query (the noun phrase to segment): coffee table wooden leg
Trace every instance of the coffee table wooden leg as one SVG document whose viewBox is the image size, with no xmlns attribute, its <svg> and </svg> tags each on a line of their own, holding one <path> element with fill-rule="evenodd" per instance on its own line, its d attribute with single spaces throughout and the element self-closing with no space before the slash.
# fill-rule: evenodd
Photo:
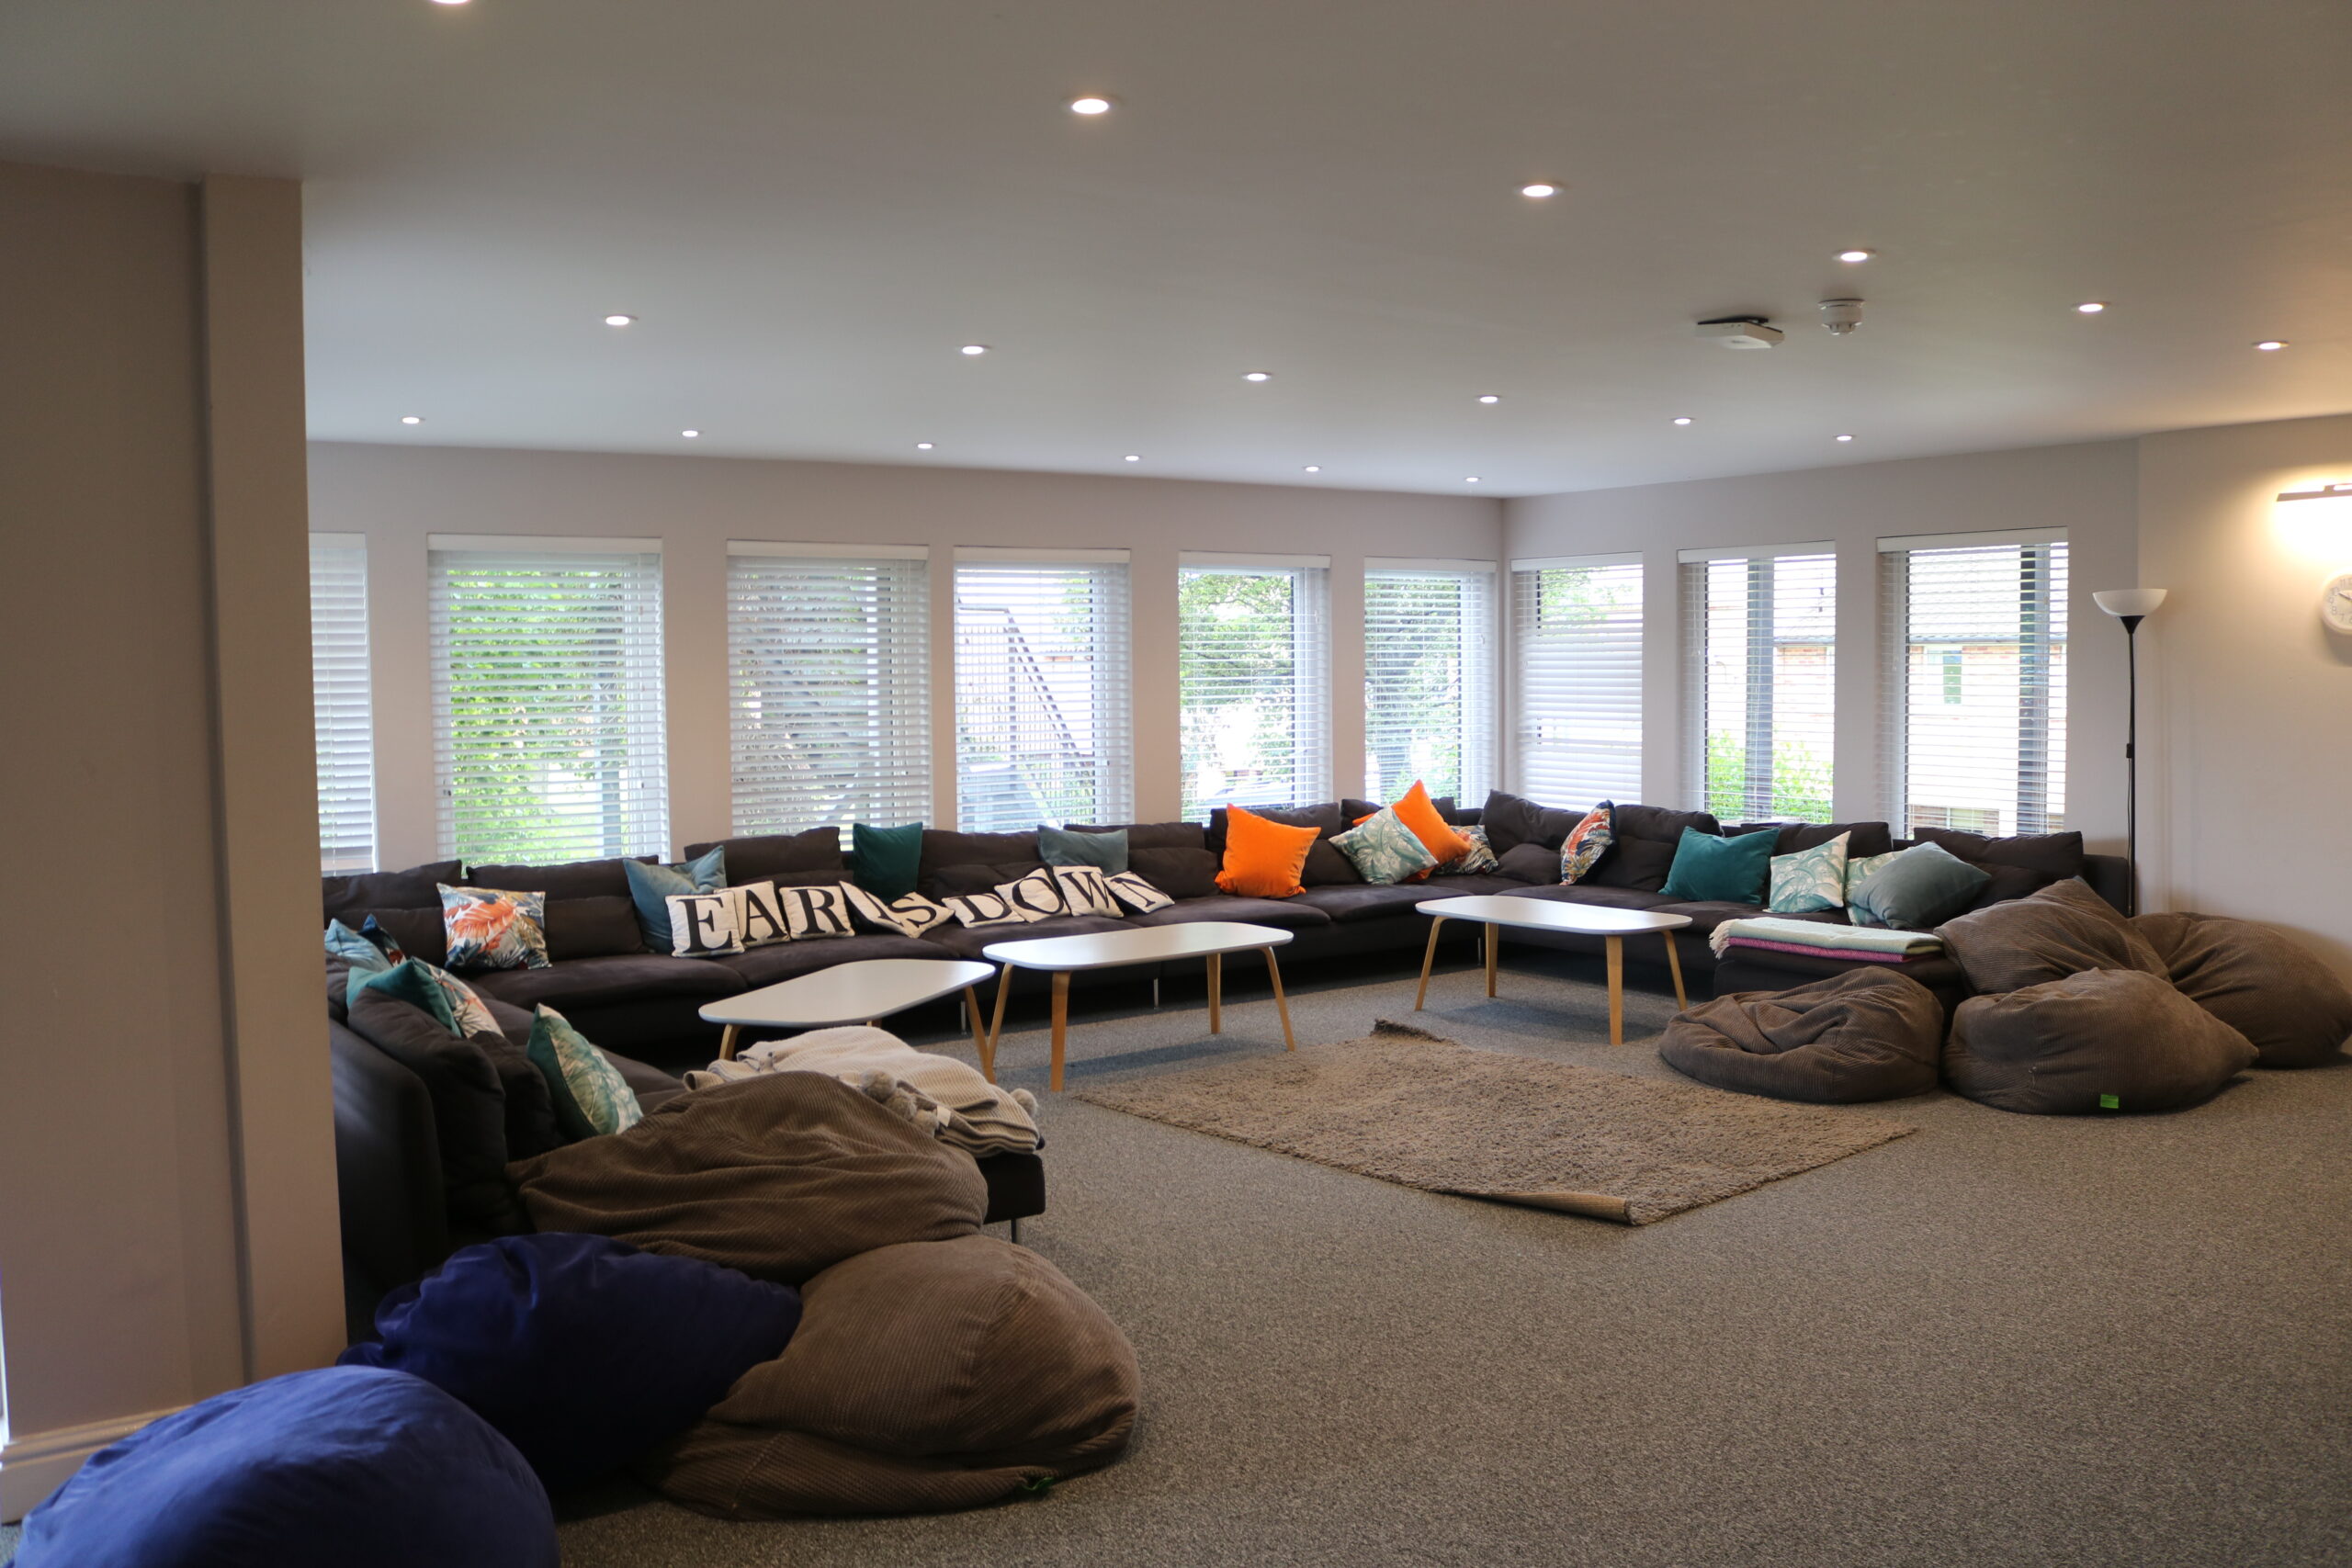
<svg viewBox="0 0 2352 1568">
<path fill-rule="evenodd" d="M 1679 1009 L 1687 1010 L 1689 1005 L 1679 954 L 1679 948 L 1674 930 L 1668 930 L 1661 933 L 1664 937 Z"/>
<path fill-rule="evenodd" d="M 1001 1043 L 1001 1032 L 1012 971 L 1012 964 L 1004 964 L 1001 969 L 999 991 L 993 1011 L 993 1018 L 988 1035 L 988 1042 L 982 1056 L 982 1071 L 987 1080 L 993 1083 L 993 1064 L 997 1047 Z"/>
<path fill-rule="evenodd" d="M 1052 1092 L 1059 1092 L 1063 1089 L 1068 1007 L 1070 974 L 1068 970 L 1058 970 L 1053 973 L 1051 1008 L 1051 1061 L 1049 1088 Z"/>
<path fill-rule="evenodd" d="M 1221 954 L 1212 953 L 1206 959 L 1207 1005 L 1210 1033 L 1221 1033 Z"/>
<path fill-rule="evenodd" d="M 1497 997 L 1497 981 L 1499 944 L 1499 926 L 1489 922 L 1486 928 L 1485 943 L 1485 962 L 1486 993 L 1488 999 Z"/>
<path fill-rule="evenodd" d="M 1444 922 L 1444 917 L 1432 917 L 1430 928 L 1414 1010 L 1422 1010 L 1437 950 L 1440 930 Z M 1268 950 L 1271 960 L 1272 950 Z"/>
<path fill-rule="evenodd" d="M 968 1015 L 968 1020 L 977 1055 L 984 1066 L 991 1060 L 990 1043 L 985 1022 L 985 1012 L 975 987 L 966 987 L 963 993 Z"/>
<path fill-rule="evenodd" d="M 738 1039 L 740 1032 L 739 1025 L 729 1024 L 723 1027 L 719 1055 L 721 1060 L 731 1060 L 735 1058 Z"/>
<path fill-rule="evenodd" d="M 1270 947 L 1263 950 L 1285 1040 L 1286 1050 L 1295 1052 L 1295 1043 L 1274 949 Z"/>
<path fill-rule="evenodd" d="M 1606 962 L 1610 1019 L 1611 1044 L 1623 1044 L 1623 937 L 1610 934 L 1605 939 Z"/>
</svg>

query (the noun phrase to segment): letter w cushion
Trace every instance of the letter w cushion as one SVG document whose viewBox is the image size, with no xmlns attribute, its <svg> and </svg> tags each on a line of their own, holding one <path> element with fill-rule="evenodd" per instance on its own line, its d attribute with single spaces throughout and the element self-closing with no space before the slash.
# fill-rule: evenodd
<svg viewBox="0 0 2352 1568">
<path fill-rule="evenodd" d="M 395 1289 L 377 1309 L 378 1340 L 345 1350 L 339 1364 L 386 1368 L 420 1376 L 462 1401 L 510 1439 L 550 1489 L 592 1480 L 692 1427 L 750 1368 L 783 1353 L 801 1315 L 798 1292 L 695 1259 L 661 1256 L 602 1236 L 558 1232 L 506 1238 L 460 1250 L 424 1280 Z"/>
<path fill-rule="evenodd" d="M 1851 1103 L 1919 1094 L 1934 1089 L 1944 1023 L 1941 1005 L 1932 992 L 1906 976 L 1858 968 L 1777 992 L 1748 992 L 1721 997 L 1679 1014 L 1668 1025 L 1658 1051 L 1668 1064 L 1699 1082 L 1738 1092 L 1819 1103 Z"/>
<path fill-rule="evenodd" d="M 560 1554 L 548 1495 L 518 1451 L 483 1419 L 435 1385 L 401 1371 L 336 1367 L 278 1377 L 219 1395 L 149 1426 L 97 1453 L 26 1519 L 16 1568 L 558 1568 Z"/>
</svg>

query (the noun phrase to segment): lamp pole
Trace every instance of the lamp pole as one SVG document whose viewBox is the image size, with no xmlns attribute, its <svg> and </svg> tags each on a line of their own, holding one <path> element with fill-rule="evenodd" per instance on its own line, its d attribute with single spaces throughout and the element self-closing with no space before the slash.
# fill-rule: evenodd
<svg viewBox="0 0 2352 1568">
<path fill-rule="evenodd" d="M 2167 591 L 2157 588 L 2097 592 L 2093 596 L 2098 607 L 2120 620 L 2127 636 L 2127 737 L 2124 753 L 2127 764 L 2127 867 L 2126 914 L 2138 913 L 2139 886 L 2136 847 L 2137 829 L 2136 740 L 2137 726 L 2136 636 L 2138 626 L 2165 600 Z"/>
</svg>

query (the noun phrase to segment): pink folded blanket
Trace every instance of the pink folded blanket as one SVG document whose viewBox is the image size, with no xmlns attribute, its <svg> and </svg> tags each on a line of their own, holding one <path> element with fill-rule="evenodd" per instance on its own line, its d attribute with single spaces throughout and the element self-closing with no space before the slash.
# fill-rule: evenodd
<svg viewBox="0 0 2352 1568">
<path fill-rule="evenodd" d="M 1915 957 L 1938 956 L 1932 953 L 1877 953 L 1853 949 L 1826 947 L 1733 936 L 1725 941 L 1724 946 L 1759 949 L 1816 957 L 1884 964 L 1902 964 Z"/>
</svg>

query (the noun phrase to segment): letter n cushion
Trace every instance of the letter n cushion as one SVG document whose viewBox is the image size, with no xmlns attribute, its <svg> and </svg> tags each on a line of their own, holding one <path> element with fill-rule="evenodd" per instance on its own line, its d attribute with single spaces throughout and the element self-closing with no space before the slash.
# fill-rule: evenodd
<svg viewBox="0 0 2352 1568">
<path fill-rule="evenodd" d="M 542 1485 L 513 1446 L 478 1416 L 441 1389 L 404 1372 L 365 1368 L 334 1368 L 285 1375 L 223 1393 L 148 1426 L 99 1452 L 27 1518 L 16 1562 L 19 1568 L 557 1568 L 560 1556 L 550 1506 Z"/>
<path fill-rule="evenodd" d="M 1905 976 L 1860 967 L 1780 991 L 1726 995 L 1682 1012 L 1670 1021 L 1658 1050 L 1668 1065 L 1700 1082 L 1737 1092 L 1821 1103 L 1849 1103 L 1923 1093 L 1934 1088 L 1944 1022 L 1941 1005 L 1931 991 Z"/>
<path fill-rule="evenodd" d="M 2279 932 L 2248 920 L 2191 913 L 2157 913 L 2136 917 L 2132 923 L 2164 963 L 2174 986 L 2209 1012 L 2245 1034 L 2259 1053 L 2257 1065 L 2266 1067 L 2304 1067 L 2333 1061 L 2352 1030 L 2352 991 L 2318 958 Z"/>
<path fill-rule="evenodd" d="M 1943 1055 L 1943 1076 L 1956 1093 L 2007 1111 L 2047 1114 L 2165 1111 L 2208 1100 L 2256 1056 L 2246 1037 L 2206 1011 L 2158 976 L 2125 969 L 2091 969 L 2002 995 L 1972 997 L 1957 1008 Z"/>
<path fill-rule="evenodd" d="M 906 1514 L 980 1506 L 1109 1464 L 1125 1449 L 1136 1413 L 1140 1376 L 1132 1347 L 1102 1309 L 1042 1257 L 992 1237 L 978 1235 L 954 1241 L 888 1246 L 843 1261 L 808 1281 L 803 1324 L 785 1354 L 748 1372 L 705 1422 L 639 1466 L 639 1474 L 674 1502 L 724 1517 L 758 1518 L 804 1514 Z"/>
</svg>

